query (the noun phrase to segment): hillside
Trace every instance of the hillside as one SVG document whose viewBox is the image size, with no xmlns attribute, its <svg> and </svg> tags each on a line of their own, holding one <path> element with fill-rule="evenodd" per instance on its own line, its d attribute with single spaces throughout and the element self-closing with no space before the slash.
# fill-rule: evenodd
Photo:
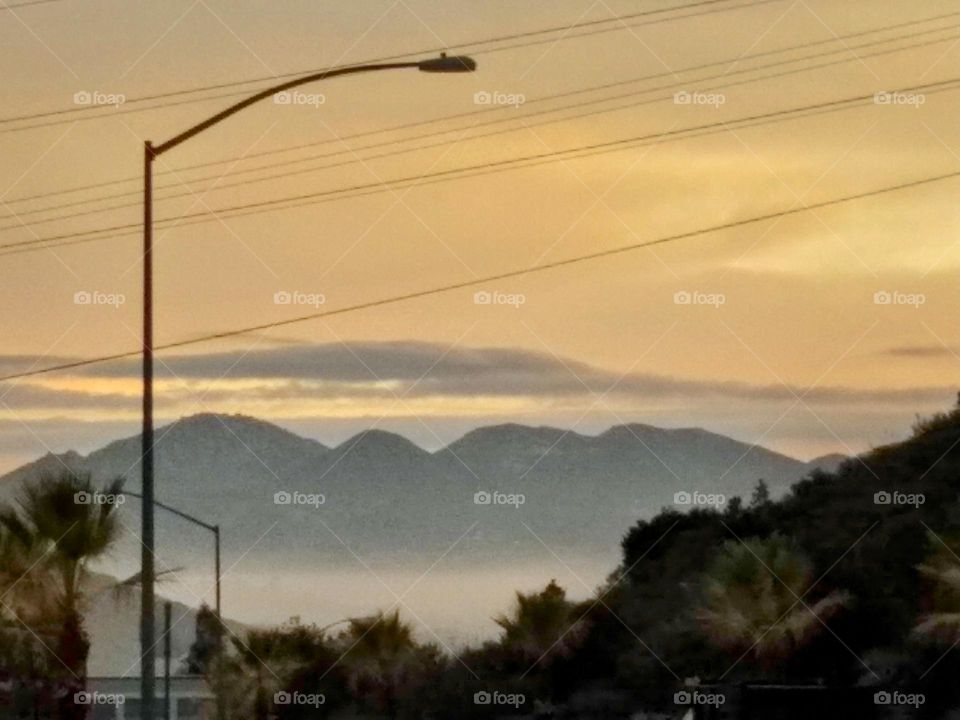
<svg viewBox="0 0 960 720">
<path fill-rule="evenodd" d="M 451 559 L 495 563 L 502 557 L 542 556 L 543 549 L 524 526 L 524 522 L 556 550 L 614 561 L 613 550 L 630 524 L 671 504 L 677 491 L 748 495 L 758 478 L 765 478 L 777 498 L 811 469 L 805 463 L 699 429 L 670 430 L 635 424 L 614 427 L 594 437 L 552 428 L 501 425 L 477 429 L 439 451 L 429 453 L 398 435 L 381 431 L 364 432 L 332 448 L 250 417 L 203 414 L 186 418 L 157 430 L 156 498 L 223 528 L 225 560 L 243 553 L 263 535 L 248 562 L 290 565 L 313 564 L 319 551 L 327 564 L 355 562 L 334 534 L 361 556 L 387 562 L 403 561 L 415 547 L 419 557 L 441 553 L 472 527 Z M 126 476 L 128 489 L 139 492 L 139 436 L 116 441 L 85 457 L 72 453 L 43 457 L 0 478 L 0 498 L 11 498 L 20 483 L 65 466 L 90 472 L 97 481 Z M 158 548 L 167 555 L 207 562 L 209 551 L 205 532 L 161 511 L 157 514 Z M 316 507 L 274 504 L 274 494 L 282 491 L 323 495 L 324 503 Z M 475 505 L 474 494 L 483 491 L 523 496 L 523 505 Z M 139 527 L 139 502 L 132 496 L 120 510 L 128 527 Z"/>
<path fill-rule="evenodd" d="M 949 650 L 955 642 L 958 595 L 934 584 L 921 567 L 943 567 L 946 578 L 956 578 L 960 545 L 960 407 L 917 424 L 912 437 L 840 463 L 834 472 L 818 472 L 796 485 L 788 497 L 734 512 L 702 512 L 680 515 L 671 511 L 637 523 L 624 539 L 622 565 L 629 579 L 610 602 L 611 608 L 631 626 L 628 635 L 612 617 L 600 618 L 594 655 L 580 659 L 598 678 L 636 660 L 634 633 L 644 638 L 680 677 L 724 678 L 727 682 L 757 677 L 814 679 L 818 683 L 838 685 L 893 683 L 926 693 L 928 706 L 942 706 L 960 702 L 954 680 L 960 668 L 960 655 Z M 807 605 L 832 590 L 848 596 L 844 610 L 822 628 L 816 640 L 774 668 L 759 667 L 747 661 L 731 666 L 732 658 L 710 648 L 709 640 L 698 631 L 699 584 L 725 542 L 736 547 L 745 540 L 783 536 L 796 551 L 810 558 L 812 585 L 798 588 Z M 671 679 L 649 664 L 630 685 L 653 692 Z M 917 625 L 934 610 L 946 621 L 941 637 L 918 634 Z"/>
</svg>

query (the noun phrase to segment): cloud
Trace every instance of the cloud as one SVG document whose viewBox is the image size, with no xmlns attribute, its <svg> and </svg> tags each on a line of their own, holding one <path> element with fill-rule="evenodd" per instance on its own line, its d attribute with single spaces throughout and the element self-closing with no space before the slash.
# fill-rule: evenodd
<svg viewBox="0 0 960 720">
<path fill-rule="evenodd" d="M 893 357 L 925 359 L 938 358 L 953 358 L 960 357 L 960 347 L 952 347 L 941 345 L 905 345 L 891 348 L 883 351 L 882 354 Z"/>
<path fill-rule="evenodd" d="M 164 356 L 156 366 L 160 399 L 172 403 L 202 393 L 206 403 L 215 403 L 241 393 L 245 399 L 264 401 L 392 398 L 395 394 L 413 398 L 491 398 L 593 399 L 596 395 L 637 400 L 724 398 L 750 402 L 792 402 L 801 395 L 806 403 L 828 405 L 883 403 L 924 406 L 949 402 L 957 390 L 952 387 L 864 388 L 829 386 L 810 388 L 681 378 L 645 373 L 623 374 L 541 352 L 512 348 L 464 348 L 424 342 L 356 342 L 270 348 L 247 353 L 237 351 L 191 355 Z M 110 391 L 110 381 L 139 379 L 140 360 L 132 359 L 77 369 L 72 376 L 89 380 L 56 387 L 30 381 L 14 386 L 0 386 L 0 393 L 9 392 L 4 401 L 10 408 L 97 408 L 105 410 L 136 407 L 136 393 Z M 0 357 L 0 368 L 29 365 L 39 360 L 25 356 Z M 890 353 L 922 357 L 933 348 L 897 348 Z M 47 357 L 38 364 L 52 364 L 55 360 Z"/>
</svg>

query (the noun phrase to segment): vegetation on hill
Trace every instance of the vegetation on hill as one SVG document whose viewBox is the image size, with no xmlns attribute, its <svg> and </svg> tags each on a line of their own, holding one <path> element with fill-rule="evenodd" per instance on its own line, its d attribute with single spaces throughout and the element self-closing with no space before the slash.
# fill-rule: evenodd
<svg viewBox="0 0 960 720">
<path fill-rule="evenodd" d="M 462 718 L 511 716 L 626 719 L 641 711 L 676 713 L 675 694 L 692 684 L 777 683 L 781 685 L 813 684 L 845 689 L 898 687 L 925 695 L 920 717 L 944 717 L 948 708 L 959 707 L 960 627 L 960 406 L 917 423 L 911 438 L 846 461 L 834 473 L 813 472 L 780 501 L 772 501 L 762 482 L 747 502 L 735 497 L 723 507 L 680 512 L 671 508 L 634 525 L 622 540 L 622 563 L 590 600 L 575 602 L 553 581 L 540 592 L 517 594 L 514 608 L 492 620 L 502 631 L 499 639 L 457 651 L 417 640 L 413 627 L 394 609 L 324 629 L 296 624 L 233 636 L 208 609 L 198 615 L 198 638 L 184 670 L 205 674 L 233 716 L 258 720 L 314 717 Z M 102 508 L 58 508 L 63 486 L 43 485 L 17 509 L 0 514 L 0 592 L 9 594 L 0 617 L 0 674 L 54 672 L 22 644 L 18 623 L 48 634 L 51 643 L 82 640 L 82 629 L 58 621 L 77 617 L 79 578 L 89 561 L 110 544 L 110 513 Z M 41 561 L 42 573 L 14 582 L 46 552 L 57 559 Z"/>
</svg>

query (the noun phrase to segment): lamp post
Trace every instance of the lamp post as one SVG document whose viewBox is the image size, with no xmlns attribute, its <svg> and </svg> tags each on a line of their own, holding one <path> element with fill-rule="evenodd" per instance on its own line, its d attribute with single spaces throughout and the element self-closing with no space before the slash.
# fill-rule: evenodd
<svg viewBox="0 0 960 720">
<path fill-rule="evenodd" d="M 142 540 L 141 567 L 142 587 L 140 632 L 141 648 L 141 720 L 155 720 L 154 710 L 156 670 L 154 602 L 154 451 L 153 402 L 153 303 L 152 185 L 153 162 L 160 155 L 176 147 L 194 136 L 246 108 L 277 93 L 312 82 L 344 75 L 395 69 L 415 69 L 431 73 L 461 73 L 474 71 L 477 65 L 473 59 L 463 56 L 449 57 L 442 53 L 439 58 L 416 61 L 359 65 L 314 73 L 287 81 L 253 94 L 191 127 L 162 144 L 154 145 L 149 141 L 144 142 L 144 245 L 143 276 L 142 425 Z"/>
<path fill-rule="evenodd" d="M 169 512 L 201 527 L 213 533 L 214 537 L 215 563 L 215 610 L 216 614 L 219 620 L 222 612 L 221 603 L 221 543 L 220 526 L 207 523 L 187 513 L 154 499 L 153 505 Z M 143 500 L 144 495 L 124 489 L 123 494 Z"/>
</svg>

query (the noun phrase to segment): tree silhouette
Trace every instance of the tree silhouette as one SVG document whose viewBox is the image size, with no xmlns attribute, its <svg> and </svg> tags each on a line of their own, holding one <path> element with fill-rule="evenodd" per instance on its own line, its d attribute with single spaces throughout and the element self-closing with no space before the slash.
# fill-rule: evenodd
<svg viewBox="0 0 960 720">
<path fill-rule="evenodd" d="M 547 666 L 555 657 L 567 657 L 583 638 L 585 626 L 576 610 L 576 604 L 567 600 L 565 590 L 558 585 L 554 579 L 541 592 L 528 594 L 516 592 L 516 604 L 511 615 L 500 615 L 493 620 L 505 631 L 501 642 L 506 648 L 521 656 L 525 660 Z"/>
<path fill-rule="evenodd" d="M 835 591 L 812 603 L 802 599 L 809 590 L 814 576 L 812 563 L 783 537 L 775 535 L 765 539 L 753 538 L 744 542 L 727 541 L 703 578 L 703 602 L 695 614 L 703 629 L 719 648 L 730 652 L 735 658 L 748 655 L 764 670 L 769 671 L 778 663 L 788 658 L 820 632 L 824 622 L 849 602 L 847 593 Z"/>
<path fill-rule="evenodd" d="M 122 488 L 122 480 L 115 480 L 101 492 L 94 487 L 89 475 L 66 472 L 41 477 L 38 482 L 23 486 L 16 508 L 7 507 L 0 511 L 0 522 L 6 535 L 4 564 L 22 564 L 25 557 L 34 560 L 28 572 L 20 577 L 28 588 L 39 582 L 44 584 L 49 593 L 47 600 L 50 604 L 41 608 L 44 615 L 58 626 L 55 643 L 51 650 L 67 673 L 63 680 L 66 690 L 60 703 L 60 716 L 64 718 L 84 717 L 84 708 L 74 703 L 74 693 L 85 689 L 89 642 L 81 614 L 86 601 L 85 590 L 89 577 L 89 564 L 108 552 L 120 532 L 115 512 Z M 45 575 L 44 580 L 26 579 L 35 573 Z"/>
</svg>

